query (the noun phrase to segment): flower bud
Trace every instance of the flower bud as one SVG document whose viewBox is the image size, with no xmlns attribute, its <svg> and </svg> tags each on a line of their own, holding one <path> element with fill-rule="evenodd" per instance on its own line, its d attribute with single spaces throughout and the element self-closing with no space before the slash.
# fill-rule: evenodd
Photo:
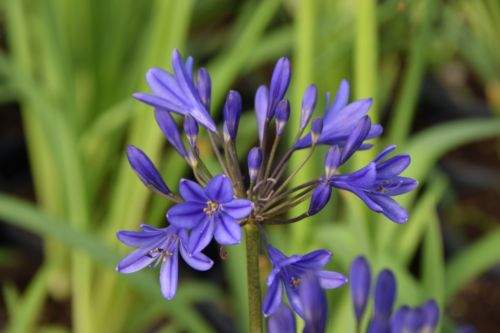
<svg viewBox="0 0 500 333">
<path fill-rule="evenodd" d="M 328 150 L 328 151 L 325 158 L 325 180 L 330 180 L 337 170 L 340 164 L 341 155 L 341 151 L 339 147 L 336 145 L 332 147 Z"/>
<path fill-rule="evenodd" d="M 187 114 L 184 119 L 184 130 L 188 141 L 191 148 L 197 147 L 196 146 L 198 134 L 198 124 L 194 118 L 189 114 Z"/>
<path fill-rule="evenodd" d="M 157 122 L 163 133 L 168 141 L 172 146 L 183 158 L 187 158 L 187 153 L 181 138 L 177 125 L 169 112 L 164 110 L 159 109 L 155 109 L 154 113 Z"/>
<path fill-rule="evenodd" d="M 199 68 L 197 78 L 197 91 L 203 106 L 208 113 L 210 113 L 211 99 L 211 80 L 208 71 L 204 68 Z"/>
<path fill-rule="evenodd" d="M 313 120 L 311 124 L 311 136 L 312 144 L 316 144 L 318 141 L 323 129 L 323 118 L 319 116 L 314 119 Z"/>
<path fill-rule="evenodd" d="M 370 267 L 367 261 L 363 256 L 358 256 L 353 262 L 350 269 L 350 285 L 351 295 L 354 307 L 355 314 L 358 322 L 361 322 L 362 317 L 364 313 L 369 295 L 370 294 L 371 276 Z"/>
<path fill-rule="evenodd" d="M 255 110 L 257 122 L 259 136 L 259 140 L 261 143 L 263 139 L 264 127 L 267 116 L 267 112 L 269 99 L 269 90 L 265 85 L 261 85 L 257 91 L 255 98 Z"/>
<path fill-rule="evenodd" d="M 284 98 L 278 105 L 276 109 L 276 134 L 277 136 L 281 136 L 289 118 L 290 114 L 290 104 L 288 100 Z"/>
<path fill-rule="evenodd" d="M 402 306 L 394 313 L 391 319 L 391 333 L 402 333 L 403 331 L 404 324 L 405 318 L 410 309 L 408 306 Z"/>
<path fill-rule="evenodd" d="M 377 280 L 374 297 L 375 317 L 385 318 L 388 320 L 391 316 L 393 304 L 395 299 L 396 293 L 396 281 L 394 276 L 392 272 L 388 269 L 384 269 L 379 275 Z"/>
<path fill-rule="evenodd" d="M 439 321 L 439 317 L 440 313 L 438 304 L 437 303 L 434 299 L 429 299 L 422 307 L 422 308 L 424 316 L 424 327 L 427 331 L 432 332 L 435 330 Z"/>
<path fill-rule="evenodd" d="M 316 105 L 317 99 L 317 89 L 315 85 L 311 84 L 306 90 L 303 97 L 302 103 L 301 116 L 300 125 L 300 129 L 304 129 L 309 121 L 314 111 Z"/>
<path fill-rule="evenodd" d="M 329 201 L 331 196 L 332 187 L 328 183 L 322 182 L 314 189 L 308 211 L 309 216 L 315 215 L 322 210 Z"/>
<path fill-rule="evenodd" d="M 267 115 L 267 119 L 271 120 L 275 113 L 276 106 L 283 98 L 288 88 L 290 82 L 291 74 L 291 66 L 289 61 L 286 57 L 282 57 L 277 63 L 274 69 L 271 81 L 270 92 L 270 98 L 268 106 Z"/>
<path fill-rule="evenodd" d="M 404 320 L 403 331 L 409 333 L 418 333 L 423 326 L 424 322 L 424 314 L 421 308 L 416 308 L 408 311 L 406 315 Z"/>
<path fill-rule="evenodd" d="M 169 189 L 160 175 L 152 162 L 144 152 L 138 148 L 132 145 L 128 145 L 126 151 L 128 160 L 133 170 L 146 187 L 153 192 L 162 195 L 168 195 L 172 193 Z"/>
<path fill-rule="evenodd" d="M 241 114 L 242 108 L 242 102 L 240 94 L 236 91 L 230 90 L 227 96 L 226 103 L 224 107 L 224 119 L 227 124 L 228 130 L 231 140 L 235 140 L 237 133 Z"/>
<path fill-rule="evenodd" d="M 226 120 L 223 125 L 223 138 L 225 143 L 228 143 L 231 139 L 228 129 L 228 126 Z"/>
<path fill-rule="evenodd" d="M 250 152 L 248 156 L 248 163 L 250 180 L 255 182 L 256 179 L 258 175 L 259 170 L 261 166 L 262 160 L 262 150 L 258 147 L 254 147 Z"/>
</svg>

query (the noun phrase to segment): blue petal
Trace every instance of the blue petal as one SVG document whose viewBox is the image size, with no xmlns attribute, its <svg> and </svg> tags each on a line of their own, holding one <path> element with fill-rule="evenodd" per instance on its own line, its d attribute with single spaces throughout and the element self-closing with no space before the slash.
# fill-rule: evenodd
<svg viewBox="0 0 500 333">
<path fill-rule="evenodd" d="M 147 253 L 152 249 L 158 246 L 155 246 L 150 246 L 152 247 L 139 248 L 135 250 L 122 259 L 118 265 L 116 269 L 119 273 L 127 274 L 136 272 L 146 267 L 152 263 L 156 258 L 150 258 L 144 254 Z M 162 242 L 158 242 L 159 245 Z"/>
<path fill-rule="evenodd" d="M 171 74 L 164 70 L 160 68 L 151 68 L 146 74 L 146 78 L 148 85 L 153 93 L 157 96 L 167 100 L 176 105 L 182 106 L 187 109 L 190 106 L 185 101 L 186 96 L 185 95 L 178 85 L 177 81 Z"/>
<path fill-rule="evenodd" d="M 329 110 L 327 112 L 325 109 L 324 119 L 325 117 L 325 123 L 329 123 L 342 109 L 344 109 L 347 104 L 349 97 L 349 91 L 350 89 L 348 80 L 342 80 L 334 100 Z M 327 104 L 328 106 L 328 101 Z"/>
<path fill-rule="evenodd" d="M 387 156 L 396 148 L 396 145 L 391 145 L 387 147 L 386 147 L 376 158 L 373 162 L 375 162 L 377 164 L 379 163 Z"/>
<path fill-rule="evenodd" d="M 328 264 L 332 256 L 331 252 L 325 249 L 320 249 L 322 250 L 317 250 L 309 253 L 305 255 L 297 262 L 293 264 L 294 267 L 298 267 L 305 270 L 316 269 L 322 268 Z"/>
<path fill-rule="evenodd" d="M 310 206 L 307 213 L 311 216 L 316 214 L 324 208 L 331 198 L 331 194 L 332 190 L 330 184 L 322 182 L 314 189 L 310 204 Z"/>
<path fill-rule="evenodd" d="M 380 180 L 391 179 L 397 176 L 401 173 L 407 168 L 411 161 L 410 155 L 406 154 L 401 154 L 393 157 L 381 163 L 376 166 L 377 175 L 377 179 Z"/>
<path fill-rule="evenodd" d="M 264 317 L 270 316 L 276 313 L 278 310 L 283 298 L 283 284 L 281 279 L 275 279 L 274 283 L 269 286 L 263 301 L 262 306 L 262 310 Z"/>
<path fill-rule="evenodd" d="M 223 212 L 219 212 L 215 218 L 216 225 L 215 232 L 215 238 L 219 244 L 230 245 L 235 245 L 241 243 L 242 232 L 241 228 L 237 222 L 230 216 Z"/>
<path fill-rule="evenodd" d="M 193 256 L 200 252 L 209 244 L 212 239 L 214 235 L 215 227 L 215 218 L 207 218 L 201 223 L 196 227 L 192 229 L 189 238 L 188 247 L 187 245 L 188 250 L 188 254 Z"/>
<path fill-rule="evenodd" d="M 197 202 L 201 203 L 206 204 L 209 199 L 205 194 L 205 190 L 197 183 L 190 180 L 185 179 L 181 179 L 179 186 L 179 191 L 183 199 L 189 202 Z"/>
<path fill-rule="evenodd" d="M 401 224 L 405 223 L 408 219 L 409 215 L 405 209 L 401 206 L 393 199 L 387 196 L 380 195 L 376 194 L 368 194 L 368 197 L 376 204 L 382 208 L 382 212 L 387 218 L 396 223 Z"/>
<path fill-rule="evenodd" d="M 287 305 L 281 304 L 277 312 L 267 320 L 266 327 L 268 333 L 296 333 L 296 326 L 295 317 L 292 310 Z"/>
<path fill-rule="evenodd" d="M 178 227 L 186 229 L 190 229 L 196 227 L 206 219 L 210 216 L 202 210 L 207 207 L 207 203 L 190 202 L 184 203 L 178 204 L 173 207 L 169 209 L 166 216 L 170 223 Z"/>
<path fill-rule="evenodd" d="M 372 210 L 378 213 L 380 213 L 384 210 L 378 204 L 373 201 L 372 200 L 370 195 L 370 197 L 362 190 L 344 183 L 336 183 L 334 186 L 340 189 L 346 190 L 351 192 L 358 196 L 359 198 L 363 200 L 366 205 Z"/>
<path fill-rule="evenodd" d="M 213 266 L 214 262 L 208 257 L 202 253 L 201 252 L 191 256 L 189 256 L 187 246 L 188 245 L 181 242 L 180 248 L 180 252 L 185 262 L 190 266 L 195 269 L 199 271 L 204 271 L 208 270 Z"/>
<path fill-rule="evenodd" d="M 163 231 L 148 232 L 132 231 L 126 231 L 122 230 L 117 232 L 117 238 L 123 243 L 128 246 L 135 247 L 143 247 L 152 245 L 158 243 L 163 237 L 167 238 L 167 234 Z"/>
<path fill-rule="evenodd" d="M 154 114 L 155 114 L 155 118 L 160 128 L 168 141 L 172 146 L 183 158 L 187 158 L 187 153 L 181 137 L 176 123 L 171 115 L 168 111 L 157 109 L 155 109 Z"/>
<path fill-rule="evenodd" d="M 230 202 L 233 198 L 233 188 L 230 180 L 225 175 L 219 174 L 212 178 L 205 189 L 205 194 L 211 201 L 215 201 L 221 203 L 225 203 Z"/>
<path fill-rule="evenodd" d="M 253 204 L 251 201 L 244 199 L 235 199 L 231 201 L 223 204 L 221 204 L 222 211 L 223 211 L 227 214 L 235 219 L 241 219 L 247 217 L 252 210 L 253 208 Z"/>
<path fill-rule="evenodd" d="M 257 91 L 255 98 L 255 110 L 256 116 L 259 135 L 259 139 L 262 143 L 263 137 L 265 120 L 266 120 L 268 106 L 269 100 L 269 90 L 265 85 L 261 85 Z"/>
<path fill-rule="evenodd" d="M 318 278 L 318 282 L 320 283 L 321 288 L 326 289 L 332 289 L 337 288 L 343 285 L 348 282 L 348 280 L 345 276 L 340 273 L 331 271 L 323 270 L 315 270 L 314 273 L 317 278 Z"/>
<path fill-rule="evenodd" d="M 162 263 L 160 271 L 160 280 L 161 290 L 164 298 L 171 299 L 175 296 L 177 287 L 178 279 L 178 247 L 175 247 L 172 253 L 172 256 L 166 256 L 166 259 Z"/>
<path fill-rule="evenodd" d="M 304 318 L 302 307 L 302 305 L 298 294 L 296 289 L 295 289 L 288 284 L 284 283 L 287 296 L 289 302 L 293 310 L 302 318 Z M 301 286 L 299 282 L 298 288 L 302 287 Z"/>
</svg>

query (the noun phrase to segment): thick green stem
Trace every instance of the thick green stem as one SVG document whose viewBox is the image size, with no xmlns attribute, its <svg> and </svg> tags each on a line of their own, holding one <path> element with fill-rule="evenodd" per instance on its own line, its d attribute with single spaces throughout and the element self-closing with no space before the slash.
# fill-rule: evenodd
<svg viewBox="0 0 500 333">
<path fill-rule="evenodd" d="M 261 295 L 259 269 L 259 231 L 257 227 L 252 225 L 245 225 L 246 243 L 247 270 L 248 284 L 249 313 L 250 323 L 250 333 L 262 333 Z"/>
</svg>

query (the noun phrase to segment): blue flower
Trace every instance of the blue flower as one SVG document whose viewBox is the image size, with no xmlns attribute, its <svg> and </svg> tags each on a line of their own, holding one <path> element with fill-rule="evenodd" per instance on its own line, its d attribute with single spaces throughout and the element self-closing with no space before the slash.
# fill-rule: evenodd
<svg viewBox="0 0 500 333">
<path fill-rule="evenodd" d="M 178 277 L 178 249 L 180 248 L 181 255 L 187 264 L 197 270 L 206 271 L 212 267 L 213 261 L 203 254 L 199 253 L 193 256 L 188 255 L 186 245 L 188 241 L 188 235 L 186 230 L 176 227 L 172 225 L 163 229 L 158 229 L 145 224 L 141 224 L 141 229 L 145 232 L 131 231 L 117 231 L 117 238 L 126 245 L 138 248 L 121 260 L 116 269 L 118 272 L 126 274 L 138 271 L 156 262 L 151 268 L 155 268 L 161 261 L 160 278 L 161 291 L 164 297 L 171 300 L 175 295 L 177 287 Z"/>
<path fill-rule="evenodd" d="M 349 94 L 349 83 L 343 79 L 336 96 L 330 108 L 325 109 L 324 120 L 324 129 L 317 143 L 319 145 L 336 145 L 343 146 L 352 130 L 361 118 L 366 115 L 371 106 L 372 102 L 371 98 L 359 100 L 347 105 Z M 311 146 L 312 142 L 310 133 L 308 134 L 295 145 L 295 149 L 303 149 Z M 382 134 L 383 130 L 381 126 L 377 125 L 371 125 L 367 139 L 372 139 Z M 369 149 L 373 144 L 364 144 L 357 148 L 362 150 Z M 327 96 L 327 107 L 329 101 Z"/>
<path fill-rule="evenodd" d="M 294 314 L 290 307 L 284 304 L 281 304 L 278 309 L 276 313 L 267 319 L 266 326 L 268 333 L 296 333 L 296 323 Z"/>
<path fill-rule="evenodd" d="M 332 255 L 330 251 L 326 250 L 317 250 L 303 256 L 297 254 L 290 257 L 286 256 L 269 244 L 267 246 L 268 253 L 273 266 L 273 271 L 268 275 L 267 282 L 268 289 L 263 302 L 262 309 L 264 316 L 267 317 L 276 313 L 283 299 L 283 284 L 285 288 L 289 302 L 296 313 L 304 319 L 304 313 L 298 292 L 301 287 L 300 283 L 303 275 L 308 271 L 312 271 L 317 278 L 320 284 L 322 289 L 330 289 L 339 287 L 347 282 L 347 278 L 341 274 L 336 272 L 321 270 L 330 260 Z"/>
<path fill-rule="evenodd" d="M 217 132 L 217 127 L 205 107 L 208 101 L 207 93 L 210 91 L 205 87 L 201 90 L 203 103 L 193 81 L 192 68 L 192 58 L 188 58 L 185 65 L 181 56 L 177 50 L 174 50 L 172 56 L 172 65 L 175 77 L 163 69 L 157 68 L 151 68 L 146 75 L 146 80 L 153 94 L 141 93 L 134 93 L 133 97 L 147 104 L 159 109 L 176 113 L 182 115 L 191 114 L 197 121 L 201 125 L 213 132 Z M 209 82 L 209 78 L 204 78 L 205 85 Z"/>
<path fill-rule="evenodd" d="M 250 213 L 253 208 L 253 203 L 245 199 L 233 199 L 233 188 L 230 180 L 225 175 L 217 175 L 206 185 L 208 186 L 204 189 L 198 184 L 190 180 L 182 179 L 179 185 L 179 191 L 183 199 L 188 202 L 179 204 L 171 208 L 167 213 L 167 217 L 170 223 L 180 228 L 187 229 L 192 229 L 189 239 L 188 247 L 188 251 L 190 255 L 198 253 L 206 247 L 213 237 L 221 244 L 228 245 L 234 245 L 240 243 L 242 234 L 241 228 L 236 220 L 244 218 Z"/>
</svg>

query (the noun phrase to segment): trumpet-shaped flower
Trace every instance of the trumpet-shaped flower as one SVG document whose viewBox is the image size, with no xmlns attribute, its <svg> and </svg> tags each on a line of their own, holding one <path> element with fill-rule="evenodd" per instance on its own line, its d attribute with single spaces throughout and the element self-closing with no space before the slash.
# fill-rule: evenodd
<svg viewBox="0 0 500 333">
<path fill-rule="evenodd" d="M 217 127 L 205 107 L 210 99 L 207 95 L 211 90 L 205 87 L 201 90 L 203 103 L 193 81 L 192 68 L 192 58 L 189 57 L 185 65 L 181 56 L 177 50 L 174 50 L 172 56 L 172 65 L 175 76 L 160 68 L 151 68 L 146 75 L 146 80 L 153 94 L 141 93 L 134 93 L 133 97 L 153 107 L 182 115 L 191 114 L 199 124 L 213 132 L 217 132 Z M 208 85 L 210 81 L 209 77 L 203 80 L 206 85 Z M 208 73 L 203 73 L 203 75 L 208 75 Z"/>
<path fill-rule="evenodd" d="M 187 231 L 172 225 L 163 229 L 158 229 L 142 223 L 140 228 L 144 231 L 143 232 L 133 231 L 117 231 L 117 238 L 126 245 L 138 248 L 122 259 L 116 269 L 118 272 L 126 274 L 133 273 L 142 269 L 149 265 L 154 269 L 161 261 L 160 278 L 161 291 L 164 297 L 171 300 L 175 295 L 177 287 L 178 277 L 178 249 L 186 263 L 196 270 L 205 271 L 211 268 L 214 262 L 201 253 L 191 256 L 189 255 L 186 247 L 188 240 L 188 235 Z"/>
<path fill-rule="evenodd" d="M 310 271 L 316 276 L 322 289 L 331 289 L 339 287 L 347 282 L 347 278 L 339 273 L 331 271 L 321 270 L 330 260 L 332 255 L 330 251 L 326 250 L 317 250 L 303 256 L 297 254 L 290 257 L 289 258 L 269 244 L 267 246 L 268 253 L 273 266 L 273 270 L 269 275 L 267 279 L 268 290 L 263 301 L 262 310 L 265 317 L 272 315 L 278 310 L 283 298 L 283 286 L 285 288 L 289 302 L 296 313 L 304 319 L 304 313 L 301 300 L 298 293 L 301 287 L 301 280 L 303 275 Z"/>
<path fill-rule="evenodd" d="M 188 250 L 189 254 L 193 255 L 203 250 L 208 244 L 214 236 L 218 243 L 226 245 L 234 245 L 240 243 L 242 234 L 241 228 L 236 220 L 244 218 L 250 213 L 253 208 L 253 203 L 245 199 L 233 199 L 233 188 L 230 180 L 225 175 L 216 175 L 207 185 L 205 189 L 198 184 L 190 180 L 182 179 L 179 185 L 179 191 L 183 199 L 188 202 L 179 204 L 171 208 L 167 213 L 167 217 L 170 223 L 180 228 L 187 229 L 192 229 L 189 237 Z"/>
</svg>

